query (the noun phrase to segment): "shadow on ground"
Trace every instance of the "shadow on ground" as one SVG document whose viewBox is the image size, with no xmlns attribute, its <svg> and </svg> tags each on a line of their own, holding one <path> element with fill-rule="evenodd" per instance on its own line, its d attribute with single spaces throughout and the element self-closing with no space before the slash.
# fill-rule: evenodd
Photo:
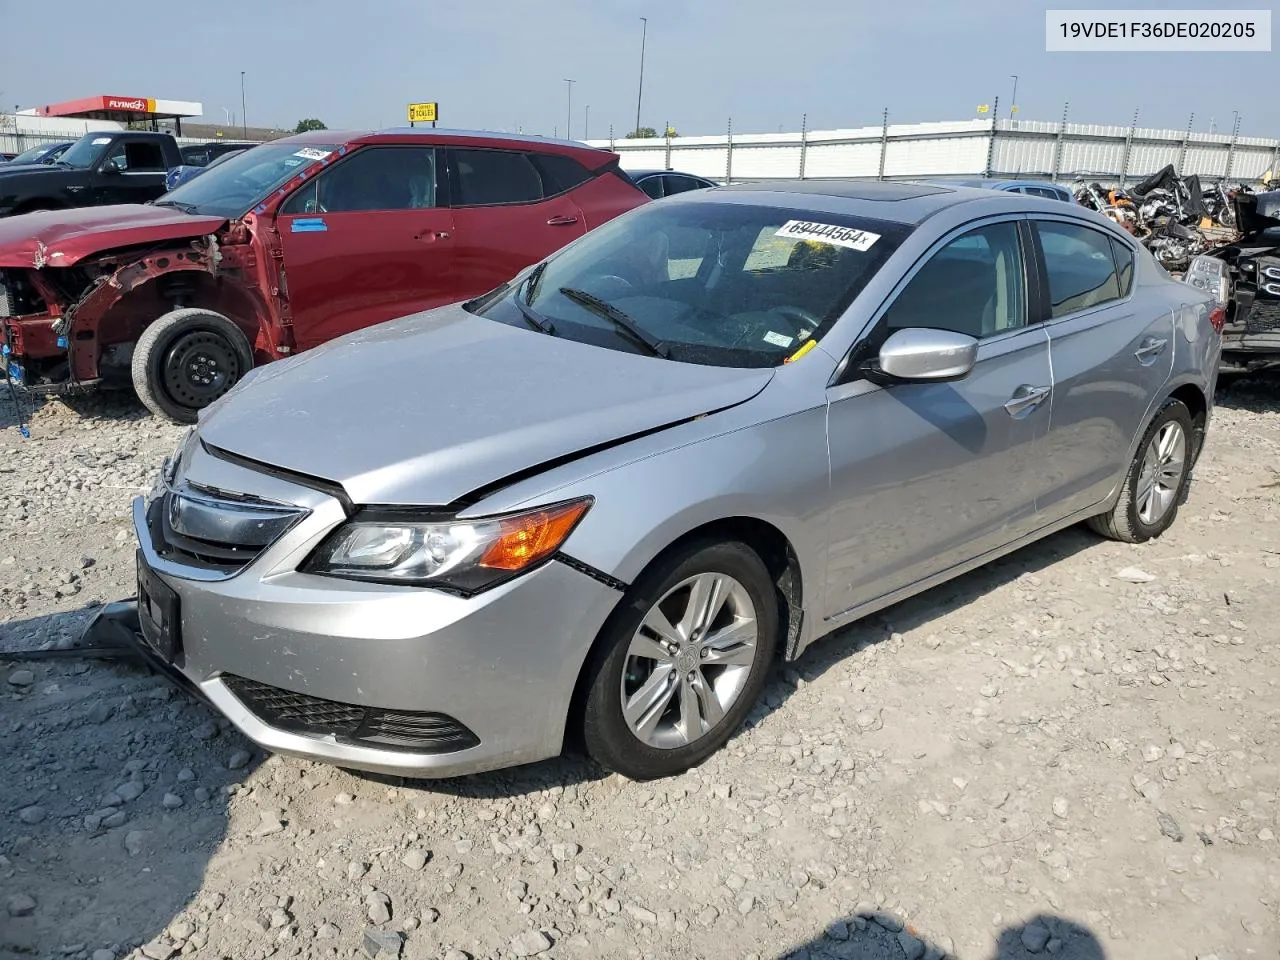
<svg viewBox="0 0 1280 960">
<path fill-rule="evenodd" d="M 810 940 L 777 956 L 776 960 L 940 960 L 957 957 L 950 941 L 934 942 L 894 915 L 867 911 L 848 918 L 834 921 Z M 1041 914 L 1022 924 L 1005 928 L 998 934 L 994 946 L 979 953 L 965 953 L 964 960 L 1037 960 L 1046 956 L 1061 960 L 1106 960 L 1106 954 L 1097 937 L 1082 925 L 1053 915 Z"/>
<path fill-rule="evenodd" d="M 1246 375 L 1221 375 L 1215 397 L 1215 404 L 1224 408 L 1256 413 L 1280 413 L 1280 366 Z"/>
<path fill-rule="evenodd" d="M 121 956 L 162 936 L 200 894 L 209 859 L 227 834 L 227 785 L 242 780 L 255 768 L 258 754 L 202 704 L 146 672 L 133 660 L 93 659 L 73 651 L 24 660 L 9 652 L 0 659 L 0 714 L 5 720 L 0 770 L 0 959 L 90 954 L 103 948 Z M 3 624 L 10 639 L 77 637 L 92 611 L 88 609 Z M 236 750 L 249 750 L 247 763 L 229 771 L 228 758 Z"/>
<path fill-rule="evenodd" d="M 1033 574 L 1100 543 L 1099 537 L 1078 525 L 1055 534 L 957 578 L 834 631 L 814 642 L 791 667 L 765 689 L 765 708 L 760 717 L 779 707 L 794 690 L 797 676 L 812 681 L 852 654 L 890 638 L 892 634 L 913 630 L 939 619 L 1028 574 Z"/>
<path fill-rule="evenodd" d="M 15 387 L 11 388 L 0 375 L 0 430 L 39 423 L 51 413 L 56 415 L 58 406 L 79 419 L 92 422 L 129 422 L 146 420 L 152 415 L 140 402 L 131 389 L 95 389 L 78 395 L 62 396 L 44 396 Z"/>
</svg>

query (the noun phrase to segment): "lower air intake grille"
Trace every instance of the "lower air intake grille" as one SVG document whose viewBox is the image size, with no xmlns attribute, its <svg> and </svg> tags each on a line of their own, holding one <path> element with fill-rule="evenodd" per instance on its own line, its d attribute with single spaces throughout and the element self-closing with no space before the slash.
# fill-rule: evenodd
<svg viewBox="0 0 1280 960">
<path fill-rule="evenodd" d="M 1246 333 L 1267 333 L 1280 332 L 1280 300 L 1269 300 L 1255 299 L 1252 304 L 1245 318 Z"/>
<path fill-rule="evenodd" d="M 390 710 L 352 705 L 288 691 L 263 683 L 231 675 L 223 675 L 224 682 L 234 695 L 258 718 L 272 727 L 292 732 L 321 736 L 332 736 L 344 743 L 425 753 L 449 753 L 471 748 L 480 742 L 473 732 L 451 717 L 440 713 Z"/>
</svg>

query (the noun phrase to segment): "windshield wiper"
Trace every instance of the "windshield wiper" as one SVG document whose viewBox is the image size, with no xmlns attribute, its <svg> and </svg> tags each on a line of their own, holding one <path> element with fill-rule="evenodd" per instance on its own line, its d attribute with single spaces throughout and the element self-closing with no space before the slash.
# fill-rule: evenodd
<svg viewBox="0 0 1280 960">
<path fill-rule="evenodd" d="M 666 359 L 670 359 L 670 351 L 666 344 L 654 338 L 640 328 L 629 315 L 615 306 L 589 292 L 577 288 L 561 287 L 559 291 L 561 294 L 613 323 L 617 329 L 652 355 Z"/>
<path fill-rule="evenodd" d="M 526 291 L 524 297 L 517 291 L 511 298 L 524 319 L 531 328 L 550 335 L 555 335 L 555 327 L 552 322 L 535 311 L 529 305 L 537 280 L 541 278 L 541 273 L 546 263 L 539 265 L 525 282 Z"/>
<path fill-rule="evenodd" d="M 193 214 L 196 210 L 196 204 L 179 202 L 170 200 L 157 200 L 150 202 L 156 206 L 163 206 L 176 208 L 187 214 Z"/>
</svg>

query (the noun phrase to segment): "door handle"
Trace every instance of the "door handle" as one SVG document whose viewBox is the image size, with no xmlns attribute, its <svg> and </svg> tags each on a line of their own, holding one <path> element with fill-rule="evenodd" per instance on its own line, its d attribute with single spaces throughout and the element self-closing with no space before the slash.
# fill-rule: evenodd
<svg viewBox="0 0 1280 960">
<path fill-rule="evenodd" d="M 414 239 L 420 241 L 431 242 L 438 239 L 442 240 L 449 239 L 450 233 L 443 231 L 426 231 L 415 236 Z"/>
<path fill-rule="evenodd" d="M 559 215 L 550 218 L 545 222 L 549 225 L 571 225 L 577 223 L 578 217 Z"/>
<path fill-rule="evenodd" d="M 1146 337 L 1136 352 L 1135 356 L 1142 365 L 1152 365 L 1167 346 L 1168 340 L 1163 338 Z"/>
<path fill-rule="evenodd" d="M 1051 388 L 1047 386 L 1037 386 L 1023 385 L 1018 388 L 1010 399 L 1003 405 L 1005 410 L 1016 419 L 1020 419 L 1034 411 L 1051 392 Z"/>
</svg>

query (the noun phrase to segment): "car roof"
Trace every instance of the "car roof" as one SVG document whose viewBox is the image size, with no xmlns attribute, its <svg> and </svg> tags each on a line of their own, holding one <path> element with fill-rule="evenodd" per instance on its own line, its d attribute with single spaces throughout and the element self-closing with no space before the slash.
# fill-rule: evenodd
<svg viewBox="0 0 1280 960">
<path fill-rule="evenodd" d="M 383 142 L 403 144 L 417 141 L 455 145 L 504 148 L 521 147 L 546 152 L 576 155 L 586 163 L 598 167 L 617 156 L 613 152 L 578 141 L 480 130 L 399 127 L 376 130 L 317 130 L 282 138 L 276 143 L 366 144 Z"/>
<path fill-rule="evenodd" d="M 1047 181 L 1028 179 L 1002 179 L 998 178 L 986 179 L 974 178 L 943 181 L 935 181 L 940 185 L 952 185 L 972 187 L 986 189 L 999 189 L 1014 186 L 1033 186 L 1044 187 L 1057 190 L 1067 190 L 1064 186 Z"/>
<path fill-rule="evenodd" d="M 945 209 L 961 204 L 973 204 L 991 209 L 974 211 L 976 216 L 1026 210 L 1061 213 L 1062 202 L 1058 200 L 964 186 L 942 186 L 937 184 L 909 181 L 833 180 L 776 181 L 738 184 L 684 194 L 671 199 L 684 202 L 731 202 L 804 208 L 817 213 L 825 212 L 916 225 Z"/>
<path fill-rule="evenodd" d="M 650 169 L 644 169 L 642 170 L 633 170 L 625 171 L 633 178 L 645 177 L 657 175 L 671 175 L 691 177 L 697 179 L 710 181 L 710 178 L 680 170 Z"/>
</svg>

